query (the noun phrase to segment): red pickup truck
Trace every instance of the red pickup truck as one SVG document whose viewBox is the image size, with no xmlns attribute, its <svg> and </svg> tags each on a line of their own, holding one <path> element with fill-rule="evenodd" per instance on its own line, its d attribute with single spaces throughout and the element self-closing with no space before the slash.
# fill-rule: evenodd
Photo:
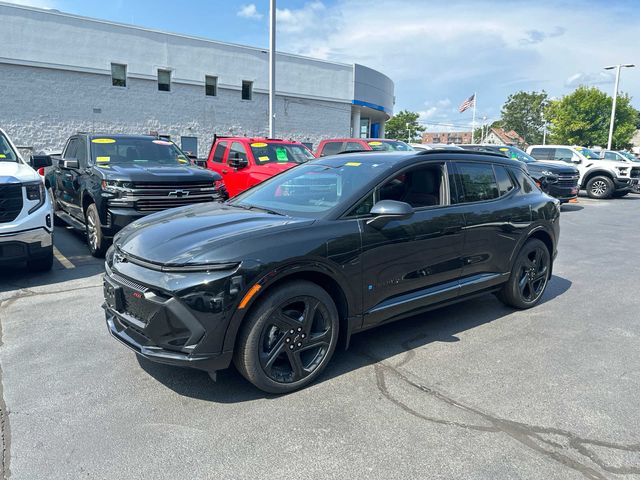
<svg viewBox="0 0 640 480">
<path fill-rule="evenodd" d="M 312 152 L 305 146 L 299 142 L 273 139 L 238 137 L 221 137 L 215 136 L 206 166 L 221 175 L 229 198 L 233 197 L 245 190 L 287 169 L 315 158 Z"/>
</svg>

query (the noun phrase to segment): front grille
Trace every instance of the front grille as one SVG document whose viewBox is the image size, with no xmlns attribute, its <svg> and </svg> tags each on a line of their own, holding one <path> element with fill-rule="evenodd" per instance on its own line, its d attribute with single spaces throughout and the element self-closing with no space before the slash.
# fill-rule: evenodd
<svg viewBox="0 0 640 480">
<path fill-rule="evenodd" d="M 572 176 L 566 176 L 560 175 L 559 177 L 558 175 L 558 180 L 555 185 L 563 187 L 572 187 L 577 186 L 579 178 L 579 176 L 578 175 Z"/>
<path fill-rule="evenodd" d="M 137 210 L 143 212 L 153 212 L 200 203 L 212 202 L 216 198 L 212 196 L 208 196 L 204 197 L 200 196 L 201 197 L 184 197 L 180 198 L 170 197 L 165 198 L 143 199 L 137 201 L 135 205 Z"/>
<path fill-rule="evenodd" d="M 5 185 L 0 185 L 0 223 L 7 223 L 16 219 L 20 213 L 23 207 L 23 201 L 22 184 L 7 184 Z"/>
<path fill-rule="evenodd" d="M 123 288 L 124 300 L 124 312 L 132 316 L 146 325 L 151 319 L 161 308 L 158 304 L 148 301 L 144 297 L 138 298 L 133 295 L 141 295 L 141 293 L 128 287 L 124 286 Z"/>
<path fill-rule="evenodd" d="M 133 183 L 133 189 L 138 190 L 154 190 L 152 189 L 161 190 L 198 190 L 206 188 L 211 188 L 214 184 L 211 182 L 183 183 L 178 184 L 160 183 L 155 182 L 155 183 Z"/>
<path fill-rule="evenodd" d="M 633 178 L 640 178 L 640 167 L 632 167 L 630 174 L 630 177 Z"/>
</svg>

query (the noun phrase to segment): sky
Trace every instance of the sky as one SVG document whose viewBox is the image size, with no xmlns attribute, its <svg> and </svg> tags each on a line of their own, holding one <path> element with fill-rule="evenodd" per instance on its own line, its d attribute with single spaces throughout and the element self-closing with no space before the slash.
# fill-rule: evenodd
<svg viewBox="0 0 640 480">
<path fill-rule="evenodd" d="M 509 95 L 520 90 L 544 90 L 553 98 L 561 97 L 581 85 L 596 86 L 611 95 L 614 87 L 614 75 L 602 67 L 622 63 L 636 63 L 639 67 L 622 70 L 620 90 L 631 95 L 637 109 L 640 105 L 640 0 L 539 0 L 533 1 L 496 0 L 277 0 L 278 50 L 348 63 L 360 63 L 381 71 L 395 82 L 396 112 L 406 109 L 420 113 L 420 121 L 431 131 L 470 130 L 472 110 L 460 114 L 457 107 L 473 93 L 477 94 L 477 122 L 499 120 L 501 107 Z M 241 1 L 229 0 L 116 0 L 108 2 L 95 0 L 18 0 L 14 2 L 97 18 L 258 47 L 268 47 L 268 0 Z"/>
</svg>

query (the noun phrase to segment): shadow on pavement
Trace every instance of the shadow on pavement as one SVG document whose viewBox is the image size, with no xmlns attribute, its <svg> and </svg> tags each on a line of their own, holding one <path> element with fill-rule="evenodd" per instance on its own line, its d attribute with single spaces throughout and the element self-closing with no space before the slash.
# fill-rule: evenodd
<svg viewBox="0 0 640 480">
<path fill-rule="evenodd" d="M 561 207 L 561 212 L 572 212 L 579 211 L 584 209 L 584 206 L 583 206 L 576 204 L 563 204 Z"/>
<path fill-rule="evenodd" d="M 515 311 L 504 305 L 491 294 L 439 309 L 407 319 L 383 325 L 353 336 L 349 350 L 337 350 L 328 366 L 315 384 L 320 383 L 413 349 L 418 349 L 435 342 L 459 342 L 458 334 L 509 315 Z M 216 382 L 212 380 L 206 372 L 158 364 L 136 355 L 141 368 L 165 386 L 181 395 L 213 402 L 230 403 L 249 401 L 261 398 L 277 398 L 277 395 L 270 395 L 260 391 L 243 378 L 234 367 L 218 372 Z M 571 288 L 572 282 L 562 277 L 553 276 L 545 292 L 541 304 L 548 302 L 562 295 Z"/>
</svg>

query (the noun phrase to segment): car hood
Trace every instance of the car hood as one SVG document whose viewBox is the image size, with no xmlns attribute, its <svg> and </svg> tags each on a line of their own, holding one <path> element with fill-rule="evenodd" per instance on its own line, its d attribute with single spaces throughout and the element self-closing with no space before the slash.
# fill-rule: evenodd
<svg viewBox="0 0 640 480">
<path fill-rule="evenodd" d="M 559 164 L 547 162 L 534 162 L 526 164 L 529 169 L 537 171 L 548 170 L 557 175 L 574 175 L 579 174 L 578 169 L 563 162 L 563 164 Z"/>
<path fill-rule="evenodd" d="M 127 181 L 138 183 L 165 183 L 175 185 L 183 182 L 212 181 L 220 176 L 214 172 L 197 167 L 176 165 L 170 166 L 148 165 L 150 166 L 134 165 L 101 164 L 94 167 L 105 179 Z"/>
<path fill-rule="evenodd" d="M 0 161 L 0 183 L 22 183 L 40 180 L 41 178 L 33 168 L 21 162 Z"/>
<path fill-rule="evenodd" d="M 116 238 L 115 245 L 124 253 L 146 261 L 158 264 L 215 263 L 240 261 L 246 257 L 247 251 L 241 245 L 242 241 L 249 240 L 252 248 L 258 248 L 260 244 L 260 237 L 297 225 L 301 226 L 313 223 L 313 220 L 297 218 L 265 213 L 258 210 L 247 210 L 219 203 L 208 203 L 169 210 L 144 217 L 124 228 Z"/>
</svg>

